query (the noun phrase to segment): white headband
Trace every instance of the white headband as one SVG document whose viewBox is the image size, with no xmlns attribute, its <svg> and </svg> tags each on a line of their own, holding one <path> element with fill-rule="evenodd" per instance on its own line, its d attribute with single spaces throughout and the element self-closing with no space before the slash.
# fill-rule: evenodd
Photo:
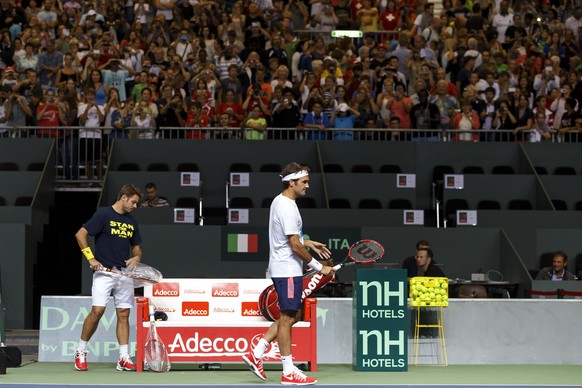
<svg viewBox="0 0 582 388">
<path fill-rule="evenodd" d="M 289 181 L 298 179 L 303 177 L 308 176 L 308 172 L 306 170 L 302 170 L 297 172 L 296 172 L 283 177 L 281 175 L 282 181 Z"/>
</svg>

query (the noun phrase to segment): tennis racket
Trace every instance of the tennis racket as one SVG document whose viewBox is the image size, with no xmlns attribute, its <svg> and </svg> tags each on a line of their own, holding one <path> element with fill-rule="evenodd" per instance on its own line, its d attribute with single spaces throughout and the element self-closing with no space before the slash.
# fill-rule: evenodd
<svg viewBox="0 0 582 388">
<path fill-rule="evenodd" d="M 110 268 L 103 268 L 101 271 L 112 273 L 127 277 L 133 279 L 134 285 L 135 288 L 142 287 L 149 284 L 155 284 L 160 282 L 163 278 L 161 272 L 154 268 L 148 265 L 141 263 L 137 263 L 130 268 L 126 267 L 127 268 L 117 269 L 116 267 Z"/>
<path fill-rule="evenodd" d="M 343 267 L 358 264 L 369 264 L 380 260 L 384 254 L 384 247 L 378 242 L 374 240 L 360 240 L 352 245 L 349 249 L 347 257 L 343 261 L 342 263 L 338 264 L 333 267 L 335 272 Z"/>
<path fill-rule="evenodd" d="M 163 342 L 159 339 L 156 328 L 154 314 L 154 307 L 150 305 L 149 307 L 150 323 L 150 327 L 144 348 L 144 356 L 148 369 L 154 372 L 165 372 L 170 370 L 170 363 L 166 347 Z"/>
</svg>

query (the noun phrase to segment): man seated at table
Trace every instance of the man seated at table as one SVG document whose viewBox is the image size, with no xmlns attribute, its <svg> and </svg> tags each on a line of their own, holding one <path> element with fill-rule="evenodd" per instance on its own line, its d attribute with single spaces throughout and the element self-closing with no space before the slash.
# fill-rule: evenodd
<svg viewBox="0 0 582 388">
<path fill-rule="evenodd" d="M 407 257 L 402 263 L 401 268 L 407 270 L 407 276 L 408 278 L 419 276 L 418 265 L 417 266 L 416 255 L 420 248 L 431 248 L 430 243 L 426 240 L 419 240 L 416 244 L 416 248 L 415 255 Z"/>
<path fill-rule="evenodd" d="M 565 252 L 561 251 L 555 252 L 553 257 L 552 266 L 543 268 L 537 275 L 536 280 L 550 280 L 554 281 L 571 280 L 576 280 L 575 275 L 570 272 L 566 269 L 567 263 L 567 256 Z"/>
<path fill-rule="evenodd" d="M 428 277 L 446 277 L 446 276 L 440 267 L 436 266 L 433 260 L 434 253 L 431 248 L 422 247 L 417 250 L 416 260 L 419 268 L 423 269 L 423 276 Z"/>
<path fill-rule="evenodd" d="M 143 202 L 141 206 L 143 208 L 150 208 L 165 207 L 169 206 L 169 202 L 165 198 L 158 195 L 157 186 L 152 182 L 148 182 L 145 187 L 146 197 L 146 201 Z"/>
</svg>

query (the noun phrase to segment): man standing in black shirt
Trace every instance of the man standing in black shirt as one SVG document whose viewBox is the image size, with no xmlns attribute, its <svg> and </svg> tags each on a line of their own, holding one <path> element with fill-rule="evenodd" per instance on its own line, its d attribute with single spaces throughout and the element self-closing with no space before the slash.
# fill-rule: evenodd
<svg viewBox="0 0 582 388">
<path fill-rule="evenodd" d="M 276 105 L 272 113 L 273 115 L 273 128 L 293 128 L 300 129 L 302 124 L 301 114 L 297 105 L 293 98 L 293 92 L 291 88 L 285 87 L 283 90 L 283 99 L 280 103 Z M 291 130 L 283 131 L 276 131 L 272 131 L 273 138 L 280 139 L 295 139 L 296 137 L 295 131 Z"/>
</svg>

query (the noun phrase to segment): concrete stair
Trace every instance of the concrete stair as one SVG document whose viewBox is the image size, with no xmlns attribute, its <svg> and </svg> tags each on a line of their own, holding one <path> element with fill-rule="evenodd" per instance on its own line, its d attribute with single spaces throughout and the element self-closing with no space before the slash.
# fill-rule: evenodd
<svg viewBox="0 0 582 388">
<path fill-rule="evenodd" d="M 6 330 L 5 333 L 6 340 L 5 345 L 18 347 L 22 353 L 22 362 L 23 364 L 33 360 L 37 360 L 38 358 L 39 330 Z"/>
</svg>

